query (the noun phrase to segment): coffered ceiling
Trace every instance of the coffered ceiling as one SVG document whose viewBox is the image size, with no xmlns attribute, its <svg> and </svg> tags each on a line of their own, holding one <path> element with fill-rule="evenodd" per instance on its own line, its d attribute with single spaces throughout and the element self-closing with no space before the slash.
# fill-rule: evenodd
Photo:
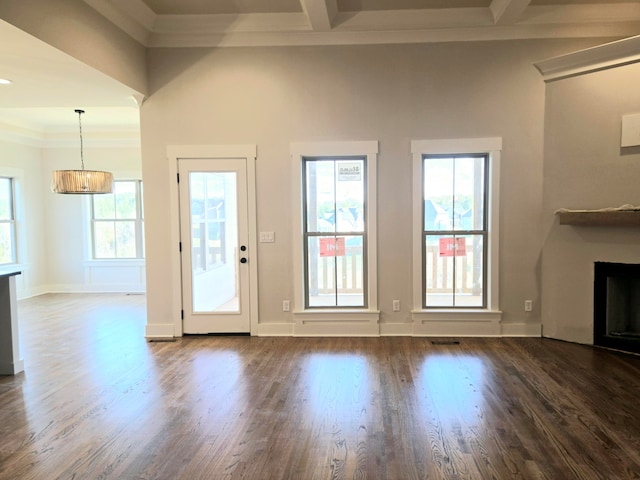
<svg viewBox="0 0 640 480">
<path fill-rule="evenodd" d="M 640 34 L 640 0 L 268 0 L 83 0 L 143 44 L 150 47 L 282 45 L 347 44 L 497 40 L 533 38 L 631 36 Z"/>
</svg>

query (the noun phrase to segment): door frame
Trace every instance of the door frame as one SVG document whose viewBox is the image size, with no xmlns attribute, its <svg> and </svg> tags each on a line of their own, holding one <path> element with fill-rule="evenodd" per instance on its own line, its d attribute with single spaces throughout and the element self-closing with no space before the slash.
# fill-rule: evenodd
<svg viewBox="0 0 640 480">
<path fill-rule="evenodd" d="M 182 312 L 183 308 L 182 287 L 182 271 L 180 245 L 180 215 L 178 173 L 178 159 L 204 159 L 208 160 L 223 159 L 245 159 L 247 170 L 248 247 L 251 254 L 249 262 L 249 275 L 250 335 L 257 334 L 258 321 L 257 228 L 256 185 L 256 164 L 257 148 L 255 144 L 236 145 L 167 145 L 167 156 L 169 163 L 171 238 L 173 247 L 171 256 L 172 290 L 172 318 L 174 318 L 174 337 L 183 336 L 183 327 Z"/>
</svg>

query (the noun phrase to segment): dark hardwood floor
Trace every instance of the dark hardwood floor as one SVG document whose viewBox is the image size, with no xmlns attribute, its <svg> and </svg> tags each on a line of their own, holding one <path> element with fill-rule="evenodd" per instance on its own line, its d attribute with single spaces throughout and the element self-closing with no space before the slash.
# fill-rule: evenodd
<svg viewBox="0 0 640 480">
<path fill-rule="evenodd" d="M 18 302 L 26 372 L 14 377 L 0 377 L 0 479 L 190 479 L 550 479 L 640 479 L 640 357 L 545 339 L 458 339 L 460 344 L 433 344 L 430 338 L 318 338 L 186 337 L 173 342 L 144 341 L 144 296 L 59 294 L 43 296 Z"/>
</svg>

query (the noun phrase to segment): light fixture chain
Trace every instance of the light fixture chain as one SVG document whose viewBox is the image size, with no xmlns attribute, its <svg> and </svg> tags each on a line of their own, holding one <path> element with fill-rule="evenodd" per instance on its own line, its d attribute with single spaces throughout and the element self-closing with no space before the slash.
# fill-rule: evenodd
<svg viewBox="0 0 640 480">
<path fill-rule="evenodd" d="M 83 150 L 83 142 L 82 127 L 81 116 L 84 111 L 82 110 L 75 110 L 78 114 L 79 118 L 79 122 L 80 142 L 80 147 L 81 165 L 81 169 L 84 170 L 85 169 L 84 165 Z"/>
</svg>

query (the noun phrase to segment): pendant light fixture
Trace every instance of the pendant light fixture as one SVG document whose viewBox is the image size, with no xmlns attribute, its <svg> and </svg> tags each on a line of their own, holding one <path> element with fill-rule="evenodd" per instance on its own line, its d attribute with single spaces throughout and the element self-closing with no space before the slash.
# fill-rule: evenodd
<svg viewBox="0 0 640 480">
<path fill-rule="evenodd" d="M 84 165 L 82 128 L 81 115 L 86 112 L 78 109 L 74 111 L 78 114 L 79 121 L 81 170 L 59 170 L 53 171 L 52 178 L 52 191 L 56 193 L 65 194 L 97 194 L 112 193 L 113 189 L 113 176 L 110 172 L 90 170 L 85 170 Z"/>
</svg>

